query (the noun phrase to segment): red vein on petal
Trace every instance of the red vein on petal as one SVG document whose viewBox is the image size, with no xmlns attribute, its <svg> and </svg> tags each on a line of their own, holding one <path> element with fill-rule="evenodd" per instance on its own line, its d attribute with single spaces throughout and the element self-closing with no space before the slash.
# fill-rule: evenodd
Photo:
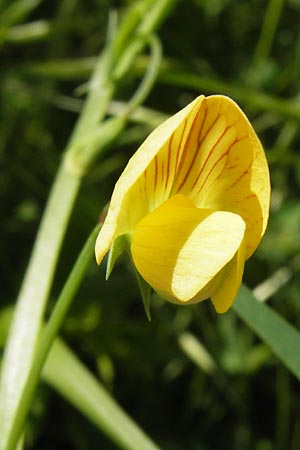
<svg viewBox="0 0 300 450">
<path fill-rule="evenodd" d="M 157 181 L 158 171 L 158 167 L 157 154 L 154 159 L 154 189 L 156 189 Z"/>
<path fill-rule="evenodd" d="M 183 123 L 183 129 L 180 137 L 179 144 L 176 150 L 176 157 L 174 173 L 176 173 L 179 165 L 180 163 L 179 158 L 180 152 L 182 145 L 183 137 L 185 133 L 187 125 L 187 119 L 185 119 Z M 173 136 L 172 134 L 172 138 L 173 140 Z"/>
<path fill-rule="evenodd" d="M 232 185 L 230 185 L 228 189 L 230 189 L 237 185 L 243 177 L 249 173 L 249 171 L 250 167 L 251 169 L 252 161 L 248 166 L 246 170 L 236 179 Z"/>
<path fill-rule="evenodd" d="M 147 195 L 147 174 L 148 168 L 143 172 L 144 184 L 144 190 L 146 197 Z"/>
<path fill-rule="evenodd" d="M 174 134 L 173 132 L 172 134 L 169 141 L 167 151 L 167 163 L 166 170 L 165 185 L 165 189 L 167 189 L 168 181 L 169 181 L 170 171 L 170 167 L 171 149 L 172 144 L 173 140 Z"/>
<path fill-rule="evenodd" d="M 195 187 L 201 176 L 203 172 L 203 170 L 214 152 L 215 149 L 226 133 L 229 128 L 226 128 L 212 148 L 208 155 L 206 160 L 192 186 L 192 190 Z M 229 147 L 217 160 L 207 174 L 201 186 L 198 191 L 199 194 L 206 183 L 208 181 L 207 180 L 213 171 L 220 161 L 230 153 L 231 147 L 239 140 L 235 140 Z M 224 168 L 221 173 L 217 178 L 224 172 Z"/>
<path fill-rule="evenodd" d="M 177 190 L 178 192 L 181 190 L 185 183 L 189 175 L 191 169 L 196 159 L 198 154 L 199 148 L 201 146 L 200 142 L 200 138 L 207 114 L 207 106 L 206 108 L 203 117 L 203 119 L 198 132 L 198 136 L 197 139 L 198 143 L 196 151 L 194 153 L 193 158 L 190 164 L 188 169 L 187 169 L 184 177 Z M 196 114 L 196 115 L 192 124 L 191 124 L 187 139 L 186 140 L 185 146 L 185 150 L 187 149 L 191 136 L 195 126 L 195 124 L 198 114 Z M 186 150 L 183 154 L 182 161 L 180 161 L 182 167 L 187 157 L 187 152 Z M 212 127 L 214 126 L 215 122 L 214 122 L 202 140 L 206 137 Z"/>
<path fill-rule="evenodd" d="M 162 186 L 165 180 L 166 177 L 167 179 L 167 175 L 165 173 L 165 165 L 163 160 L 161 163 L 161 182 Z"/>
<path fill-rule="evenodd" d="M 202 184 L 198 191 L 198 195 L 199 194 L 205 185 L 209 177 L 215 168 L 218 164 L 224 157 L 229 156 L 230 152 L 235 144 L 243 140 L 245 138 L 241 138 L 239 139 L 235 139 L 230 145 L 225 153 L 222 154 L 214 164 L 206 176 L 205 179 Z M 232 169 L 238 167 L 239 164 L 236 164 L 236 165 L 224 167 L 220 174 L 216 177 L 215 181 L 221 177 L 225 170 L 228 171 L 226 170 Z M 199 175 L 196 181 L 193 185 L 192 188 L 194 188 L 196 184 L 196 183 L 199 179 Z"/>
<path fill-rule="evenodd" d="M 239 164 L 238 162 L 237 164 L 228 166 L 227 165 L 226 170 L 231 170 L 236 168 L 240 165 Z"/>
<path fill-rule="evenodd" d="M 172 144 L 173 142 L 174 134 L 173 132 L 170 138 L 168 143 L 167 154 L 167 166 L 165 180 L 165 190 L 167 190 L 168 183 L 169 181 L 170 173 L 170 169 L 171 151 Z M 177 159 L 178 157 L 178 149 L 177 151 Z"/>
<path fill-rule="evenodd" d="M 197 177 L 198 180 L 201 176 L 206 166 L 209 161 L 211 156 L 213 153 L 215 148 L 218 144 L 226 132 L 229 128 L 227 126 L 220 136 L 217 141 L 212 148 L 206 158 L 206 159 L 203 164 Z M 218 116 L 212 125 L 207 132 L 205 136 L 202 140 L 202 143 L 208 134 L 216 123 L 218 119 L 221 116 Z M 192 186 L 194 187 L 197 181 L 197 179 Z"/>
</svg>

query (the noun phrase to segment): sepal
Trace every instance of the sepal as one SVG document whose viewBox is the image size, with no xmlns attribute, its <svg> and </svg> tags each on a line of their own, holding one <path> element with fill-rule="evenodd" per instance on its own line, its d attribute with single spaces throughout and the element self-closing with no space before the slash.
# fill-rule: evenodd
<svg viewBox="0 0 300 450">
<path fill-rule="evenodd" d="M 135 272 L 138 284 L 142 299 L 144 307 L 145 313 L 149 322 L 151 321 L 151 314 L 150 310 L 151 296 L 152 289 L 150 285 L 143 279 L 136 269 L 135 268 Z"/>
<path fill-rule="evenodd" d="M 106 279 L 107 281 L 109 277 L 117 260 L 122 253 L 130 251 L 129 250 L 129 238 L 127 234 L 126 234 L 118 236 L 115 240 L 114 240 L 112 244 L 109 252 L 106 270 Z"/>
</svg>

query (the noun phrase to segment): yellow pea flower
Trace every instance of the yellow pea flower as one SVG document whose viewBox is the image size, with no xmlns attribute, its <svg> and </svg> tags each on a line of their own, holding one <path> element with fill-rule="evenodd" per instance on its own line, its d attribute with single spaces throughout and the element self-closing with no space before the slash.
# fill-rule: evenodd
<svg viewBox="0 0 300 450">
<path fill-rule="evenodd" d="M 200 96 L 153 131 L 130 160 L 115 186 L 106 218 L 96 241 L 96 259 L 99 264 L 118 236 L 129 235 L 132 259 L 138 272 L 147 283 L 165 299 L 178 304 L 196 303 L 210 297 L 217 312 L 224 313 L 230 308 L 241 284 L 245 260 L 251 256 L 259 244 L 267 226 L 270 198 L 270 183 L 268 166 L 262 146 L 247 118 L 234 101 L 224 96 L 217 95 L 208 97 Z"/>
</svg>

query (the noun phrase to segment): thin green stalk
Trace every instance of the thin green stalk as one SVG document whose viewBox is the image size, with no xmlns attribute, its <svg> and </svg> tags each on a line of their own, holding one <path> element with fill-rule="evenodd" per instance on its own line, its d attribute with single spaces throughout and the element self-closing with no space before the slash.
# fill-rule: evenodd
<svg viewBox="0 0 300 450">
<path fill-rule="evenodd" d="M 146 73 L 140 85 L 136 91 L 134 95 L 128 104 L 128 112 L 132 111 L 142 104 L 147 97 L 151 90 L 153 85 L 157 78 L 162 58 L 162 51 L 161 44 L 159 40 L 156 36 L 150 36 L 148 41 L 151 53 L 149 64 L 146 70 Z"/>
<path fill-rule="evenodd" d="M 32 11 L 41 3 L 41 0 L 17 0 L 13 2 L 9 2 L 9 5 L 7 5 L 6 9 L 2 12 L 0 17 L 2 26 L 9 27 L 18 23 L 24 22 Z M 0 9 L 2 6 L 3 0 L 0 0 Z"/>
<path fill-rule="evenodd" d="M 253 70 L 259 66 L 268 58 L 274 38 L 276 32 L 282 9 L 285 0 L 269 0 L 262 27 L 261 31 L 257 45 L 254 55 L 253 62 Z"/>
<path fill-rule="evenodd" d="M 253 60 L 251 65 L 247 72 L 246 81 L 246 85 L 256 87 L 262 80 L 263 75 L 268 62 L 269 55 L 278 25 L 284 0 L 269 0 L 260 34 L 259 39 L 254 54 Z"/>
<path fill-rule="evenodd" d="M 118 33 L 114 41 L 114 57 L 117 62 L 120 58 L 124 50 L 124 45 L 126 42 L 126 46 L 130 42 L 135 33 L 137 28 L 141 22 L 142 18 L 147 14 L 149 10 L 152 6 L 153 0 L 146 0 L 142 1 L 137 1 L 132 3 L 128 12 L 126 20 L 121 22 Z"/>
<path fill-rule="evenodd" d="M 6 347 L 4 353 L 0 386 L 0 450 L 5 449 L 6 443 L 11 432 L 11 428 L 26 381 L 36 347 L 43 315 L 53 278 L 61 246 L 79 189 L 83 171 L 73 169 L 64 157 L 57 175 L 49 197 L 28 267 L 18 299 Z M 84 128 L 86 124 L 86 134 L 90 132 L 91 126 L 96 127 L 99 119 L 103 116 L 111 99 L 112 89 L 99 93 L 97 85 L 92 85 L 85 107 L 66 152 L 67 156 L 80 140 L 85 132 Z M 108 77 L 106 73 L 107 67 L 101 55 L 91 80 L 104 79 Z M 95 105 L 95 98 L 99 101 L 99 105 Z M 96 151 L 101 152 L 101 145 Z M 83 146 L 82 151 L 86 150 Z"/>
<path fill-rule="evenodd" d="M 33 358 L 37 343 L 44 311 L 51 286 L 61 246 L 80 186 L 82 173 L 71 168 L 64 158 L 55 180 L 43 217 L 29 264 L 18 299 L 3 359 L 0 389 L 0 450 L 4 449 L 9 438 L 13 421 L 18 409 L 20 400 Z M 99 92 L 97 85 L 92 85 L 84 110 L 81 115 L 67 151 L 67 155 L 85 133 L 89 133 L 92 126 L 96 126 L 99 119 L 103 116 L 112 96 L 112 88 Z M 106 79 L 106 67 L 101 56 L 95 70 L 92 80 Z M 99 100 L 99 104 L 95 105 L 95 99 Z"/>
<path fill-rule="evenodd" d="M 213 77 L 207 77 L 198 75 L 187 70 L 176 68 L 171 65 L 165 66 L 162 65 L 157 79 L 162 83 L 195 90 L 200 93 L 214 93 L 218 92 L 232 97 L 248 106 L 253 107 L 261 111 L 265 111 L 275 113 L 281 116 L 298 120 L 300 119 L 300 107 L 298 99 L 280 97 L 264 93 L 252 87 L 251 88 Z M 59 61 L 51 61 L 43 63 L 29 64 L 20 67 L 20 71 L 37 76 L 62 80 L 66 79 L 75 80 L 89 74 L 94 63 L 94 58 L 83 58 L 76 61 L 72 61 L 64 60 L 63 63 Z M 148 64 L 147 58 L 142 58 L 134 68 L 134 73 L 139 77 L 143 75 Z"/>
<path fill-rule="evenodd" d="M 277 313 L 267 305 L 257 301 L 249 289 L 242 285 L 240 289 L 236 300 L 232 308 L 238 315 L 270 348 L 273 352 L 282 362 L 289 371 L 300 381 L 300 333 Z"/>
<path fill-rule="evenodd" d="M 139 106 L 131 113 L 130 117 L 130 121 L 134 123 L 148 125 L 150 129 L 153 129 L 160 125 L 163 121 L 167 120 L 169 116 L 156 110 L 141 106 Z M 123 102 L 117 101 L 113 101 L 109 106 L 108 110 L 109 114 L 116 116 L 116 115 L 120 115 L 125 108 L 127 104 Z"/>
<path fill-rule="evenodd" d="M 78 165 L 67 164 L 71 161 L 64 157 L 47 204 L 29 265 L 18 300 L 3 359 L 0 389 L 0 450 L 5 449 L 28 375 L 36 348 L 44 311 L 62 242 L 84 172 Z M 66 156 L 73 152 L 75 148 L 79 147 L 84 154 L 88 148 L 87 137 L 99 128 L 99 123 L 103 120 L 116 88 L 116 84 L 110 79 L 112 60 L 112 47 L 108 46 L 97 62 L 89 87 L 89 94 L 66 151 Z M 150 34 L 156 29 L 174 0 L 163 0 L 159 2 L 153 0 L 152 7 L 147 15 L 141 19 L 139 29 Z M 89 156 L 90 160 L 83 159 L 86 169 L 89 164 L 104 148 L 98 140 Z M 126 59 L 127 63 L 127 70 L 124 75 L 129 71 L 136 56 L 136 48 Z M 144 42 L 142 38 L 139 49 L 143 50 Z M 138 34 L 136 38 L 141 39 Z"/>
<path fill-rule="evenodd" d="M 292 399 L 291 378 L 288 373 L 284 368 L 280 366 L 277 370 L 276 377 L 276 407 L 275 438 L 276 448 L 281 449 L 285 449 L 289 448 L 290 427 L 293 422 L 291 415 L 292 407 Z"/>
<path fill-rule="evenodd" d="M 40 330 L 41 319 L 52 282 L 53 276 L 64 234 L 80 184 L 80 178 L 67 172 L 63 166 L 59 171 L 51 192 L 50 198 L 43 218 L 22 288 L 19 297 L 3 358 L 0 391 L 0 434 L 1 438 L 0 443 L 1 450 L 5 448 L 12 424 L 28 373 L 29 364 L 32 360 Z"/>
<path fill-rule="evenodd" d="M 211 77 L 203 77 L 185 70 L 173 68 L 161 68 L 158 78 L 159 82 L 172 85 L 193 89 L 200 93 L 214 93 L 218 92 L 232 97 L 237 100 L 242 102 L 247 105 L 258 109 L 262 111 L 268 111 L 289 118 L 300 119 L 300 106 L 298 100 L 288 100 L 262 93 L 257 90 L 243 86 L 237 86 L 231 83 L 227 82 Z M 144 63 L 136 67 L 136 72 L 139 76 L 144 69 Z"/>
<path fill-rule="evenodd" d="M 119 80 L 125 75 L 128 70 L 128 67 L 131 67 L 136 58 L 142 50 L 147 43 L 152 33 L 153 35 L 153 28 L 156 28 L 167 14 L 175 2 L 177 0 L 162 0 L 158 1 L 154 1 L 152 8 L 147 11 L 144 17 L 136 31 L 136 37 L 124 52 L 117 65 L 112 75 L 115 80 Z M 155 27 L 152 25 L 155 24 Z"/>
<path fill-rule="evenodd" d="M 48 354 L 50 348 L 60 328 L 71 305 L 71 303 L 80 285 L 94 254 L 95 239 L 100 229 L 100 224 L 91 233 L 76 262 L 57 301 L 53 311 L 49 320 L 42 332 L 32 366 L 21 396 L 18 410 L 15 416 L 7 445 L 5 450 L 14 450 L 17 444 L 27 416 L 36 387 L 39 381 L 41 371 Z"/>
<path fill-rule="evenodd" d="M 16 450 L 23 450 L 24 444 L 24 434 L 20 439 L 16 448 Z"/>
<path fill-rule="evenodd" d="M 51 30 L 50 25 L 47 21 L 43 20 L 37 21 L 12 27 L 7 31 L 6 40 L 11 43 L 18 44 L 25 44 L 46 39 L 49 35 Z"/>
<path fill-rule="evenodd" d="M 44 77 L 48 79 L 59 80 L 86 80 L 91 74 L 97 62 L 97 57 L 85 57 L 81 58 L 60 60 L 58 59 L 41 62 L 30 62 L 20 66 L 18 66 L 18 72 L 31 76 Z"/>
<path fill-rule="evenodd" d="M 107 435 L 108 435 L 117 446 L 124 450 L 159 450 L 159 448 L 125 412 L 104 388 L 95 377 L 61 340 L 56 339 L 51 349 L 43 370 L 43 377 L 48 383 L 88 419 Z"/>
</svg>

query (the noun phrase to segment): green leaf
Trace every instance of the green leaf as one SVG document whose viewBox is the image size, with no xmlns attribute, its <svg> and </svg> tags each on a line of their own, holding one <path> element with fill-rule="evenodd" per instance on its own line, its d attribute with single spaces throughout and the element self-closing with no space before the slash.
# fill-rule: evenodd
<svg viewBox="0 0 300 450">
<path fill-rule="evenodd" d="M 125 450 L 160 450 L 157 446 L 121 408 L 100 383 L 63 342 L 57 339 L 52 347 L 43 371 L 43 378 L 66 399 L 101 430 L 105 433 L 121 448 Z"/>
<path fill-rule="evenodd" d="M 116 238 L 113 243 L 111 247 L 109 252 L 107 265 L 106 272 L 106 279 L 108 279 L 113 269 L 115 263 L 118 258 L 121 254 L 125 252 L 129 255 L 136 277 L 141 295 L 143 303 L 146 316 L 149 321 L 151 321 L 150 305 L 151 299 L 151 293 L 152 289 L 150 285 L 143 279 L 135 268 L 134 264 L 132 260 L 129 246 L 130 238 L 125 234 Z"/>
<path fill-rule="evenodd" d="M 152 289 L 150 285 L 144 280 L 138 272 L 136 269 L 135 272 L 139 288 L 141 294 L 144 307 L 145 313 L 150 323 L 151 319 L 150 304 L 151 302 L 151 293 Z"/>
<path fill-rule="evenodd" d="M 106 270 L 106 280 L 109 278 L 114 266 L 116 261 L 123 252 L 127 251 L 129 246 L 128 241 L 127 235 L 119 235 L 113 242 L 109 252 Z"/>
<path fill-rule="evenodd" d="M 2 450 L 12 450 L 16 448 L 18 442 L 23 429 L 24 425 L 40 376 L 40 374 L 50 348 L 55 339 L 80 285 L 93 257 L 95 240 L 100 228 L 100 223 L 93 230 L 89 236 L 78 257 L 51 314 L 50 318 L 44 328 L 40 333 L 39 340 L 34 359 L 30 369 L 28 377 L 25 383 L 20 397 L 19 404 L 10 427 L 9 414 L 2 417 L 2 430 L 10 430 L 9 433 L 3 432 L 0 444 Z M 6 412 L 10 413 L 9 408 Z M 4 320 L 4 328 L 6 324 Z"/>
<path fill-rule="evenodd" d="M 249 327 L 264 341 L 292 374 L 294 374 L 300 381 L 300 333 L 275 311 L 266 304 L 258 302 L 253 295 L 250 290 L 243 285 L 240 289 L 236 300 L 233 306 L 233 308 L 240 318 L 244 320 Z"/>
</svg>

